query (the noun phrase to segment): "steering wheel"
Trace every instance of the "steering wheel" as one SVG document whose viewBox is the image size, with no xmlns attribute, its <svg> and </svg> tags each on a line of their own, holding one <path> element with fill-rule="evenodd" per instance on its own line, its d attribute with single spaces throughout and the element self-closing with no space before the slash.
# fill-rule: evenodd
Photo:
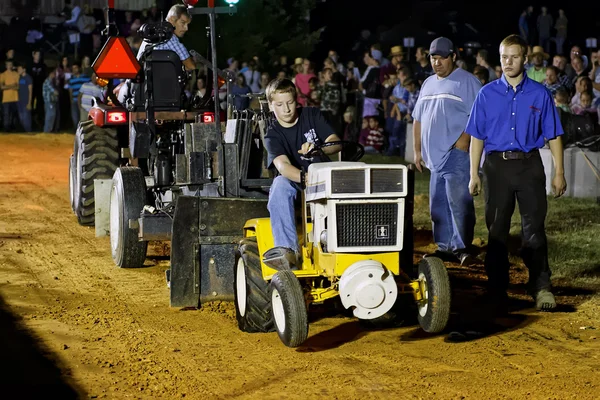
<svg viewBox="0 0 600 400">
<path fill-rule="evenodd" d="M 324 151 L 325 148 L 335 146 L 342 145 L 342 161 L 357 161 L 361 159 L 364 154 L 364 147 L 360 143 L 356 142 L 349 141 L 343 140 L 338 141 L 334 141 L 323 143 L 319 145 L 315 144 L 312 149 L 305 154 L 306 157 L 321 156 L 328 156 Z"/>
</svg>

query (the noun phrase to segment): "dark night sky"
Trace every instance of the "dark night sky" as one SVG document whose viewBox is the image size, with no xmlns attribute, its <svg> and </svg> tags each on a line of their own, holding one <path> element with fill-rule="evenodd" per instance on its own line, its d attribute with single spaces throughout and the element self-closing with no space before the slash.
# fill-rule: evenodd
<svg viewBox="0 0 600 400">
<path fill-rule="evenodd" d="M 496 3 L 503 6 L 493 8 L 494 2 L 481 2 L 478 7 L 467 7 L 463 1 L 425 1 L 421 0 L 411 1 L 372 0 L 368 1 L 350 0 L 328 0 L 324 3 L 317 0 L 318 4 L 312 15 L 311 23 L 314 28 L 327 24 L 322 43 L 316 48 L 315 55 L 320 58 L 329 48 L 337 48 L 343 55 L 346 49 L 350 48 L 358 36 L 361 29 L 368 28 L 375 33 L 378 25 L 392 26 L 397 23 L 406 26 L 406 21 L 415 26 L 435 31 L 442 31 L 446 29 L 449 12 L 453 10 L 458 11 L 458 20 L 470 23 L 482 33 L 479 41 L 489 43 L 492 56 L 502 38 L 512 33 L 517 33 L 519 16 L 523 8 L 530 4 L 534 6 L 536 15 L 543 4 L 547 5 L 550 13 L 556 18 L 558 13 L 557 2 L 528 2 L 507 0 Z M 569 36 L 583 44 L 586 37 L 593 36 L 599 29 L 600 2 L 586 2 L 585 8 L 578 2 L 572 2 L 563 6 L 569 22 Z M 416 45 L 427 45 L 430 43 L 416 43 Z"/>
</svg>

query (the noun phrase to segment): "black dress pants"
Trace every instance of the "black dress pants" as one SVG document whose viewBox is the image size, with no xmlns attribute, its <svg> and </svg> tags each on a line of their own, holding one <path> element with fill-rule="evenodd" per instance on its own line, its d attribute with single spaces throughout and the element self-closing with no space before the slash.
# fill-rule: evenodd
<svg viewBox="0 0 600 400">
<path fill-rule="evenodd" d="M 548 262 L 548 248 L 544 225 L 547 211 L 547 201 L 545 185 L 545 173 L 539 152 L 535 151 L 529 158 L 513 160 L 505 160 L 500 152 L 494 152 L 487 155 L 483 168 L 486 224 L 489 231 L 489 240 L 485 263 L 489 287 L 492 292 L 505 292 L 509 283 L 509 265 L 507 244 L 509 235 L 511 220 L 515 207 L 515 202 L 518 202 L 521 217 L 522 239 L 521 257 L 529 271 L 528 291 L 533 294 L 542 289 L 549 289 L 551 273 Z"/>
</svg>

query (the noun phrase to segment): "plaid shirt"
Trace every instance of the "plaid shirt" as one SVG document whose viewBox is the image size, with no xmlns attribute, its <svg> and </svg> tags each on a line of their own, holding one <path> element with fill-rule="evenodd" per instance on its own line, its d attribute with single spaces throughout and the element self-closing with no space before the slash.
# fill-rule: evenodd
<svg viewBox="0 0 600 400">
<path fill-rule="evenodd" d="M 544 80 L 543 84 L 550 92 L 553 96 L 555 95 L 556 91 L 562 87 L 565 87 L 562 83 L 557 81 L 556 83 L 552 84 L 550 84 L 545 81 Z"/>
<path fill-rule="evenodd" d="M 565 73 L 563 73 L 559 75 L 559 79 L 558 80 L 561 85 L 565 87 L 568 91 L 572 91 L 573 87 L 573 83 Z"/>
<path fill-rule="evenodd" d="M 420 90 L 418 89 L 411 93 L 407 89 L 408 93 L 408 100 L 407 104 L 408 112 L 411 115 L 413 111 L 419 96 Z"/>
<path fill-rule="evenodd" d="M 153 47 L 154 50 L 171 50 L 175 52 L 179 57 L 181 61 L 183 61 L 190 58 L 190 54 L 184 45 L 180 42 L 178 37 L 174 33 L 170 40 L 164 43 L 161 43 Z M 143 41 L 138 52 L 137 57 L 138 60 L 141 60 L 143 54 L 145 49 L 148 44 L 148 41 Z"/>
<path fill-rule="evenodd" d="M 322 88 L 321 95 L 321 103 L 320 107 L 322 111 L 330 111 L 333 115 L 337 114 L 340 108 L 341 102 L 341 91 L 339 85 L 331 82 L 327 82 Z"/>
<path fill-rule="evenodd" d="M 43 89 L 42 95 L 43 93 L 43 99 L 46 104 L 52 104 L 57 102 L 57 98 L 54 92 L 55 88 L 50 78 L 46 78 L 43 84 Z"/>
</svg>

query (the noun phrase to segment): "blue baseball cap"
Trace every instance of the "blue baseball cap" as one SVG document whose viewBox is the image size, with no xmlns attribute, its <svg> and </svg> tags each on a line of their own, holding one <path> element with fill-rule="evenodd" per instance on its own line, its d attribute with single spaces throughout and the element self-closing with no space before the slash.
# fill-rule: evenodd
<svg viewBox="0 0 600 400">
<path fill-rule="evenodd" d="M 453 44 L 451 40 L 445 37 L 439 37 L 433 40 L 430 46 L 429 53 L 431 56 L 438 55 L 442 57 L 447 57 L 450 55 L 455 53 Z"/>
</svg>

